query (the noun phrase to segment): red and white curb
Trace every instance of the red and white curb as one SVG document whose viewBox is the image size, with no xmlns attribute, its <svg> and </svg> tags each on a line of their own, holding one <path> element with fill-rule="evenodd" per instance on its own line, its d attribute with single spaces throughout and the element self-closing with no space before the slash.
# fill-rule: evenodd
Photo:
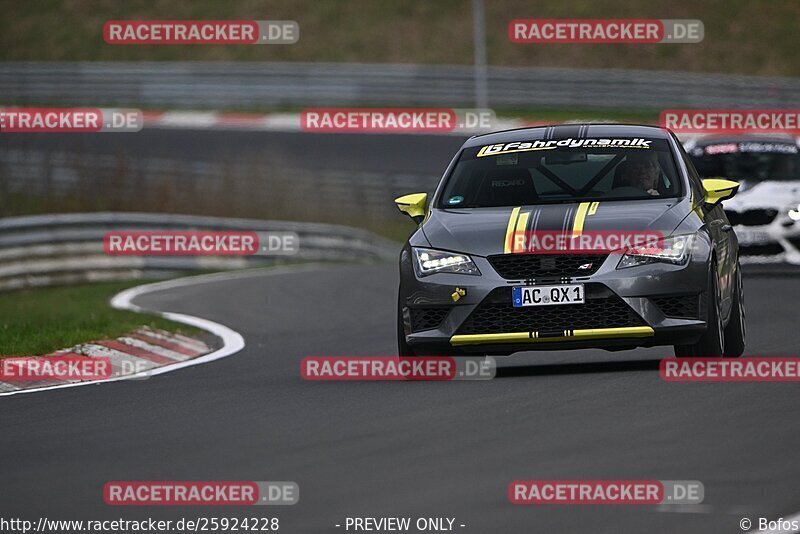
<svg viewBox="0 0 800 534">
<path fill-rule="evenodd" d="M 90 358 L 107 358 L 111 366 L 110 378 L 119 378 L 135 372 L 145 372 L 154 368 L 191 359 L 211 352 L 212 348 L 202 341 L 184 335 L 143 327 L 119 338 L 85 343 L 49 354 L 42 357 L 79 356 Z M 5 393 L 82 382 L 78 379 L 53 379 L 43 380 L 17 380 L 0 382 L 0 391 Z"/>
<path fill-rule="evenodd" d="M 288 132 L 304 132 L 300 113 L 271 113 L 265 114 L 212 111 L 157 111 L 143 110 L 144 128 L 210 130 L 234 130 Z M 494 119 L 489 128 L 458 128 L 452 131 L 390 132 L 396 135 L 452 135 L 465 136 L 482 134 L 511 129 L 552 125 L 555 121 L 532 120 L 515 117 Z M 565 120 L 562 124 L 581 123 L 614 123 L 619 121 L 600 117 L 581 120 Z M 324 133 L 308 131 L 307 133 Z"/>
<path fill-rule="evenodd" d="M 264 276 L 263 272 L 245 271 L 194 276 L 139 286 L 120 292 L 111 301 L 111 306 L 117 309 L 150 313 L 209 332 L 221 340 L 222 346 L 213 351 L 203 342 L 190 337 L 151 329 L 141 329 L 117 339 L 83 344 L 73 348 L 56 352 L 51 356 L 80 355 L 109 357 L 113 367 L 130 369 L 132 360 L 142 366 L 135 372 L 120 374 L 99 380 L 75 381 L 41 381 L 18 383 L 0 382 L 0 396 L 6 396 L 120 381 L 146 378 L 213 361 L 235 354 L 245 347 L 244 339 L 239 333 L 223 325 L 206 319 L 178 313 L 146 310 L 132 303 L 133 299 L 147 293 L 235 278 L 257 275 Z"/>
<path fill-rule="evenodd" d="M 304 131 L 301 124 L 301 115 L 297 113 L 281 113 L 259 114 L 207 111 L 143 111 L 144 128 L 181 129 L 214 130 L 239 130 L 289 132 L 299 132 Z M 490 129 L 463 128 L 448 132 L 392 132 L 399 134 L 418 134 L 471 135 L 493 131 L 517 128 L 528 126 L 537 126 L 550 124 L 546 122 L 533 122 L 515 118 L 495 120 Z"/>
</svg>

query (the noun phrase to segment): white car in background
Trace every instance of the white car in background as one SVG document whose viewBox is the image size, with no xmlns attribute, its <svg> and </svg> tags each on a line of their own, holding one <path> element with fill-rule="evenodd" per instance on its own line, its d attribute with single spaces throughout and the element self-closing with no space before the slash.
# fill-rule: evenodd
<svg viewBox="0 0 800 534">
<path fill-rule="evenodd" d="M 741 186 L 737 195 L 725 203 L 725 212 L 739 240 L 741 263 L 787 263 L 800 265 L 800 138 L 788 135 L 741 134 L 734 136 L 708 136 L 696 138 L 684 142 L 684 146 L 701 177 L 721 177 L 740 182 Z"/>
</svg>

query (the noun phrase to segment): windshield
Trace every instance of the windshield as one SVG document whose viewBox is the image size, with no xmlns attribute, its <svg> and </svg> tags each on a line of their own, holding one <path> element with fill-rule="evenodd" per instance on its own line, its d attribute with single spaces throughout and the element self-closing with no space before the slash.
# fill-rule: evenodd
<svg viewBox="0 0 800 534">
<path fill-rule="evenodd" d="M 575 203 L 596 200 L 633 200 L 678 197 L 683 191 L 668 142 L 662 139 L 616 138 L 612 139 L 573 139 L 525 141 L 482 146 L 465 149 L 445 185 L 438 207 L 451 208 L 503 207 L 544 203 Z"/>
<path fill-rule="evenodd" d="M 800 180 L 800 155 L 796 144 L 784 142 L 728 142 L 696 147 L 690 151 L 690 155 L 699 174 L 704 177 L 721 177 L 737 180 L 761 181 L 766 180 Z"/>
</svg>

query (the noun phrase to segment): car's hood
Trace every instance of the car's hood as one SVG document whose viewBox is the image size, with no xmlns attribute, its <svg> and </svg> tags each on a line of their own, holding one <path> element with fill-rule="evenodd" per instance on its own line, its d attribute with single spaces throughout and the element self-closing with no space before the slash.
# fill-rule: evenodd
<svg viewBox="0 0 800 534">
<path fill-rule="evenodd" d="M 424 233 L 433 248 L 469 253 L 480 256 L 503 253 L 513 207 L 501 208 L 449 209 L 435 209 L 423 226 Z M 688 200 L 670 199 L 639 201 L 608 201 L 596 203 L 595 208 L 586 210 L 582 231 L 619 231 L 623 232 L 656 231 L 668 236 L 689 213 Z M 519 214 L 529 213 L 527 231 L 549 231 L 572 230 L 579 203 L 520 206 Z"/>
<path fill-rule="evenodd" d="M 770 208 L 783 209 L 790 206 L 795 207 L 800 201 L 800 181 L 749 181 L 745 180 L 740 182 L 741 186 L 739 191 L 735 197 L 724 202 L 725 210 L 741 211 L 749 209 Z"/>
</svg>

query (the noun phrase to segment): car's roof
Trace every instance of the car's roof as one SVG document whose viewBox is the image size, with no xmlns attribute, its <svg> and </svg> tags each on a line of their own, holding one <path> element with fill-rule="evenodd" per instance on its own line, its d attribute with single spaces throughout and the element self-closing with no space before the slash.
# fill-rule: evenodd
<svg viewBox="0 0 800 534">
<path fill-rule="evenodd" d="M 656 126 L 624 124 L 599 124 L 587 123 L 585 124 L 561 124 L 557 125 L 522 128 L 491 133 L 472 137 L 465 142 L 464 148 L 500 143 L 546 139 L 624 137 L 645 137 L 653 139 L 667 139 L 670 134 L 668 130 Z"/>
</svg>

